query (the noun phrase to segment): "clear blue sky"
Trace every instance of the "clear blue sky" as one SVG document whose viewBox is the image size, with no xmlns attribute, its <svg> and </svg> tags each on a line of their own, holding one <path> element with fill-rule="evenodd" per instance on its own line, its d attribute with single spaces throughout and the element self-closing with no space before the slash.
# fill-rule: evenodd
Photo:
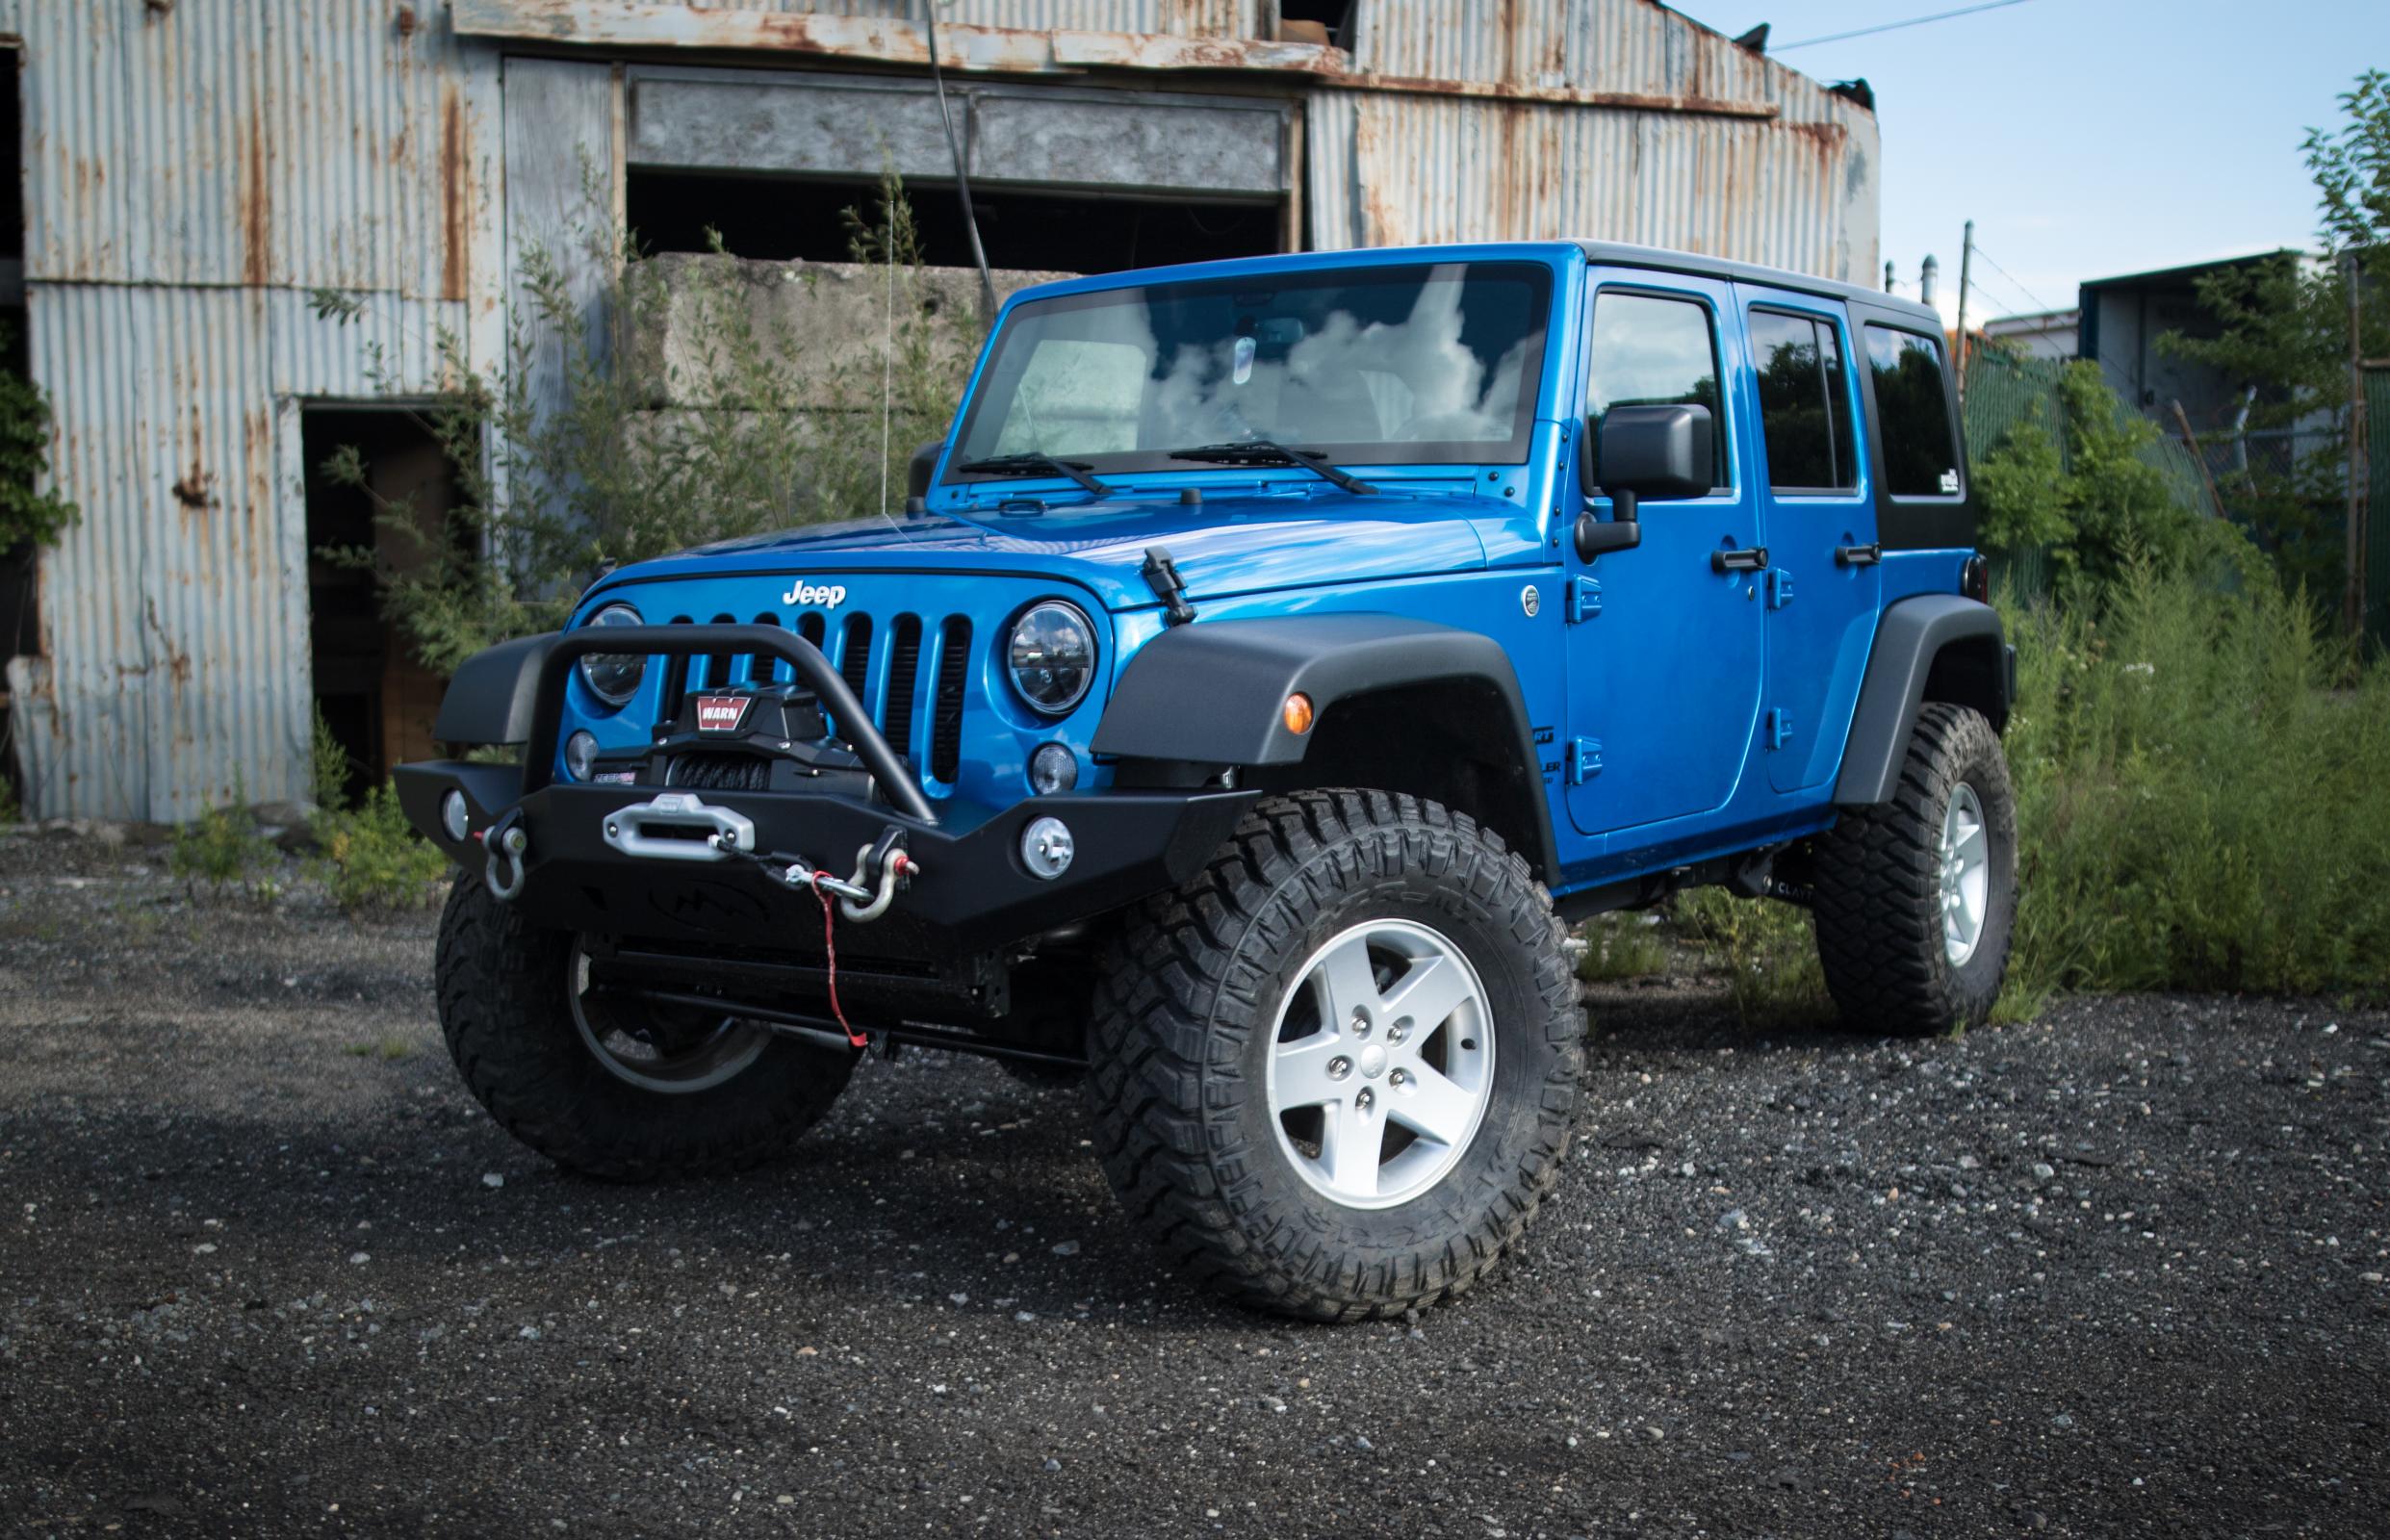
<svg viewBox="0 0 2390 1540">
<path fill-rule="evenodd" d="M 1782 62 L 1822 81 L 1865 77 L 1874 89 L 1883 143 L 1881 249 L 1912 295 L 1918 263 L 1929 251 L 1940 260 L 1944 316 L 1954 311 L 1964 221 L 1974 218 L 1978 244 L 2008 275 L 1977 263 L 1982 297 L 1970 301 L 1970 319 L 2075 304 L 2080 280 L 2187 264 L 2212 257 L 2315 244 L 2315 198 L 2299 148 L 2306 128 L 2339 122 L 2337 97 L 2366 66 L 2390 67 L 2390 0 L 2026 0 L 1998 10 L 1781 54 Z M 1956 9 L 1978 0 L 1671 0 L 1678 10 L 1731 36 L 1768 21 L 1772 46 Z"/>
</svg>

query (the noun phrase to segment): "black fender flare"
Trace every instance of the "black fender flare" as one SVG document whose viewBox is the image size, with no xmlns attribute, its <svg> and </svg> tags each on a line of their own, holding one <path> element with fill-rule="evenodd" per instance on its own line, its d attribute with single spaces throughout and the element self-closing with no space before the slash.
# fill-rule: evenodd
<svg viewBox="0 0 2390 1540">
<path fill-rule="evenodd" d="M 526 744 L 532 735 L 538 683 L 544 662 L 562 633 L 547 632 L 501 642 L 474 654 L 457 668 L 448 687 L 435 719 L 432 737 L 443 743 L 476 745 Z"/>
<path fill-rule="evenodd" d="M 1510 657 L 1492 637 L 1456 628 L 1386 613 L 1342 613 L 1217 621 L 1173 628 L 1145 644 L 1126 665 L 1090 746 L 1100 757 L 1246 767 L 1287 766 L 1302 762 L 1312 739 L 1287 731 L 1280 712 L 1287 696 L 1299 692 L 1309 697 L 1321 718 L 1341 701 L 1416 684 L 1463 682 L 1484 690 L 1487 738 L 1531 812 L 1528 834 L 1536 845 L 1521 853 L 1543 874 L 1556 872 L 1556 855 L 1533 728 Z"/>
<path fill-rule="evenodd" d="M 1853 717 L 1833 801 L 1839 807 L 1876 806 L 1890 798 L 1930 681 L 1937 685 L 1936 699 L 1947 698 L 1983 711 L 1997 732 L 2005 730 L 2013 691 L 2013 649 L 2006 647 L 2001 618 L 1991 605 L 1956 595 L 1931 594 L 1897 601 L 1884 609 Z"/>
</svg>

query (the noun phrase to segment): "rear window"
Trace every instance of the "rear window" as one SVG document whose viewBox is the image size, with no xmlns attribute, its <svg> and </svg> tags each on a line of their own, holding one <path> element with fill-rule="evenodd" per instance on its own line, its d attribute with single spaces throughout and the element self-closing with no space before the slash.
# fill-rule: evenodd
<svg viewBox="0 0 2390 1540">
<path fill-rule="evenodd" d="M 1840 491 L 1857 487 L 1855 446 L 1850 424 L 1849 396 L 1835 324 L 1805 315 L 1755 310 L 1748 319 L 1757 373 L 1769 486 L 1778 491 Z"/>
<path fill-rule="evenodd" d="M 1871 323 L 1863 328 L 1886 475 L 1886 490 L 1893 497 L 1958 496 L 1961 479 L 1944 381 L 1941 350 L 1939 339 Z"/>
</svg>

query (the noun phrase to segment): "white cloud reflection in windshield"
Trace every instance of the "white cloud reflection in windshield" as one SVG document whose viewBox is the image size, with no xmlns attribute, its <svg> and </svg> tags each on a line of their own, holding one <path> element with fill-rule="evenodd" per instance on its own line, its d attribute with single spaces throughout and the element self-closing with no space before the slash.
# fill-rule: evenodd
<svg viewBox="0 0 2390 1540">
<path fill-rule="evenodd" d="M 1531 398 L 1543 341 L 1541 286 L 1507 271 L 1492 277 L 1450 264 L 1419 276 L 1340 274 L 1331 286 L 1287 289 L 1267 296 L 1152 294 L 1152 300 L 1097 304 L 1015 318 L 1028 350 L 1004 398 L 998 369 L 965 436 L 967 456 L 1034 452 L 1060 456 L 1147 453 L 1248 438 L 1323 446 L 1508 445 L 1523 431 L 1523 396 Z M 1156 316 L 1174 341 L 1156 338 Z M 1380 452 L 1371 459 L 1412 458 Z"/>
</svg>

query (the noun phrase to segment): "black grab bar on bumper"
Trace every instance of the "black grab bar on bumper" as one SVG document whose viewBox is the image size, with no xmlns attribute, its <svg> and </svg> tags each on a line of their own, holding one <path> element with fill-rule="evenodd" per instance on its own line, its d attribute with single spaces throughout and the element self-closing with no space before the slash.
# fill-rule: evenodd
<svg viewBox="0 0 2390 1540">
<path fill-rule="evenodd" d="M 572 664 L 591 654 L 697 655 L 732 654 L 768 654 L 790 664 L 801 681 L 812 690 L 890 805 L 909 818 L 933 827 L 939 822 L 934 808 L 844 680 L 818 648 L 799 634 L 779 627 L 750 624 L 580 628 L 560 633 L 540 662 L 530 735 L 523 768 L 523 792 L 527 796 L 551 784 L 561 727 L 563 694 Z"/>
</svg>

